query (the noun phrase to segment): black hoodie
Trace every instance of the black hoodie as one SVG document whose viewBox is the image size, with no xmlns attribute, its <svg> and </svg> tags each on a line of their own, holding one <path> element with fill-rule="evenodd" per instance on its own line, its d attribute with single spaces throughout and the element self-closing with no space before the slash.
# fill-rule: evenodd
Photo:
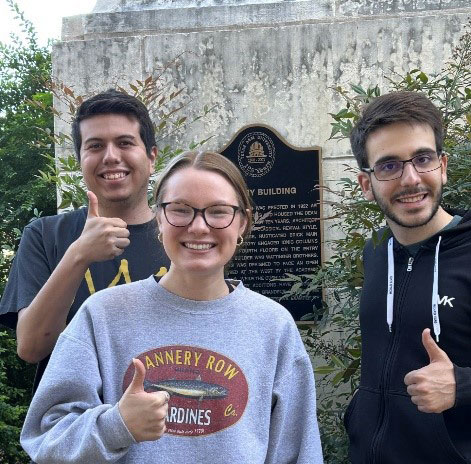
<svg viewBox="0 0 471 464">
<path fill-rule="evenodd" d="M 456 227 L 439 232 L 424 243 L 412 260 L 407 249 L 394 240 L 394 308 L 391 332 L 386 321 L 388 281 L 388 239 L 375 248 L 370 240 L 364 251 L 365 277 L 360 306 L 360 320 L 362 341 L 361 383 L 345 414 L 345 423 L 350 439 L 350 459 L 353 464 L 430 464 L 471 463 L 471 211 L 468 211 Z M 422 343 L 421 335 L 424 328 L 430 328 L 433 338 L 432 299 L 436 245 L 441 235 L 438 257 L 438 282 L 440 334 L 439 347 L 445 351 L 455 366 L 457 393 L 455 406 L 441 414 L 421 413 L 411 401 L 403 381 L 406 374 L 429 364 L 429 357 Z"/>
</svg>

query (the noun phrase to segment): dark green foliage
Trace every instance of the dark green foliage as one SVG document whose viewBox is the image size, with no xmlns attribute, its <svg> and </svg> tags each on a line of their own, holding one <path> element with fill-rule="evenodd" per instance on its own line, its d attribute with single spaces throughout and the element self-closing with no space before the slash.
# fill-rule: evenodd
<svg viewBox="0 0 471 464">
<path fill-rule="evenodd" d="M 2 294 L 8 273 L 20 235 L 20 230 L 35 216 L 41 214 L 54 214 L 56 205 L 55 190 L 44 184 L 35 174 L 40 169 L 46 169 L 49 160 L 41 156 L 46 150 L 37 146 L 38 142 L 45 139 L 44 130 L 53 130 L 53 119 L 49 113 L 39 108 L 33 108 L 27 103 L 28 99 L 42 102 L 46 106 L 52 106 L 52 96 L 44 84 L 45 78 L 49 77 L 51 70 L 50 50 L 38 46 L 34 29 L 19 10 L 13 0 L 5 0 L 16 14 L 17 20 L 26 35 L 25 43 L 15 37 L 11 45 L 0 44 L 0 295 Z M 0 331 L 0 463 L 25 463 L 30 461 L 19 445 L 19 435 L 26 411 L 30 401 L 34 367 L 20 361 L 16 354 L 16 344 L 13 331 Z"/>
<path fill-rule="evenodd" d="M 6 0 L 11 9 L 17 13 L 17 18 L 26 33 L 26 41 L 24 45 L 17 37 L 10 46 L 0 43 L 0 215 L 0 242 L 3 247 L 14 247 L 18 238 L 15 229 L 22 229 L 32 217 L 34 208 L 48 215 L 55 212 L 55 192 L 34 175 L 38 169 L 44 168 L 48 162 L 42 155 L 45 151 L 37 146 L 38 141 L 44 140 L 44 130 L 53 128 L 53 119 L 49 113 L 38 108 L 33 108 L 27 103 L 28 99 L 39 101 L 48 106 L 52 106 L 52 95 L 43 85 L 51 70 L 51 59 L 49 49 L 38 47 L 34 27 L 25 19 L 13 0 Z M 0 294 L 4 288 L 0 282 Z M 0 275 L 4 276 L 3 268 Z"/>
<path fill-rule="evenodd" d="M 322 307 L 315 309 L 316 326 L 303 327 L 303 338 L 310 355 L 316 359 L 318 365 L 315 370 L 317 387 L 321 394 L 321 399 L 318 403 L 318 416 L 325 462 L 331 464 L 343 464 L 348 462 L 347 455 L 348 440 L 344 430 L 342 421 L 345 405 L 352 393 L 358 387 L 361 350 L 361 340 L 358 321 L 358 304 L 363 277 L 362 250 L 368 238 L 373 234 L 376 241 L 383 239 L 377 232 L 383 221 L 383 216 L 375 204 L 363 200 L 361 190 L 358 184 L 349 178 L 344 178 L 339 181 L 336 191 L 330 190 L 331 194 L 336 196 L 338 200 L 330 203 L 332 214 L 330 218 L 335 220 L 334 228 L 338 228 L 342 234 L 342 238 L 332 241 L 333 257 L 313 274 L 291 277 L 297 280 L 293 286 L 301 282 L 301 286 L 294 293 L 302 293 L 305 297 L 323 289 L 325 296 Z M 346 171 L 352 170 L 346 165 Z"/>
<path fill-rule="evenodd" d="M 32 379 L 34 374 L 34 366 L 19 362 L 16 353 L 16 343 L 13 334 L 3 330 L 0 334 L 0 463 L 5 463 L 12 464 L 29 462 L 27 455 L 22 451 L 19 445 L 19 434 L 31 397 L 31 390 L 30 379 Z"/>
</svg>

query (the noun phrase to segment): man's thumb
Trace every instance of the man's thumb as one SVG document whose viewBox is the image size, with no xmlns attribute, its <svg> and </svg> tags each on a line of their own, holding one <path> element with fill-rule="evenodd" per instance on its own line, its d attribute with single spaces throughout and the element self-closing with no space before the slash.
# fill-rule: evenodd
<svg viewBox="0 0 471 464">
<path fill-rule="evenodd" d="M 422 337 L 422 341 L 423 345 L 429 356 L 430 362 L 438 361 L 444 359 L 448 360 L 448 356 L 446 354 L 436 343 L 431 336 L 430 329 L 427 328 L 423 330 Z"/>
<path fill-rule="evenodd" d="M 91 191 L 87 191 L 87 196 L 89 201 L 88 212 L 88 218 L 97 217 L 99 217 L 98 204 L 98 200 L 95 194 Z"/>
<path fill-rule="evenodd" d="M 135 369 L 133 378 L 130 384 L 127 389 L 127 393 L 137 393 L 144 392 L 144 385 L 143 385 L 146 373 L 145 368 L 143 364 L 139 359 L 133 358 L 132 361 Z"/>
</svg>

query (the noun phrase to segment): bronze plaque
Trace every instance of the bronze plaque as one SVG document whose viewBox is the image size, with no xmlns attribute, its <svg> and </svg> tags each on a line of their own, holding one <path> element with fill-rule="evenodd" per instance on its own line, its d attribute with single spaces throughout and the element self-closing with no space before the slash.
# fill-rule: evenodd
<svg viewBox="0 0 471 464">
<path fill-rule="evenodd" d="M 228 277 L 242 280 L 246 286 L 283 304 L 291 313 L 296 321 L 308 317 L 313 311 L 313 305 L 320 305 L 321 299 L 320 293 L 314 297 L 301 297 L 279 300 L 293 283 L 277 280 L 284 278 L 286 274 L 309 274 L 321 264 L 322 256 L 320 217 L 321 202 L 320 191 L 317 187 L 320 183 L 320 148 L 295 148 L 282 139 L 274 130 L 266 126 L 258 125 L 243 128 L 221 152 L 238 166 L 243 174 L 254 201 L 255 224 L 251 237 L 234 259 L 228 273 Z"/>
</svg>

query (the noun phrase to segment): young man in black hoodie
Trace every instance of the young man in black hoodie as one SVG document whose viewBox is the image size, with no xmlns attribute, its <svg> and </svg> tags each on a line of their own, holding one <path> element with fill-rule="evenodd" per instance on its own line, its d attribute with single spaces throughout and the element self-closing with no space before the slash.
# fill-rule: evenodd
<svg viewBox="0 0 471 464">
<path fill-rule="evenodd" d="M 447 180 L 447 155 L 442 152 L 443 132 L 440 112 L 424 95 L 416 92 L 395 92 L 377 98 L 365 108 L 350 137 L 352 149 L 361 170 L 358 179 L 366 199 L 376 201 L 385 215 L 387 223 L 386 238 L 376 248 L 370 240 L 364 251 L 365 277 L 360 306 L 360 320 L 363 344 L 360 386 L 346 412 L 345 423 L 350 439 L 350 459 L 353 464 L 424 464 L 471 463 L 471 271 L 471 212 L 448 212 L 440 206 L 443 186 Z"/>
</svg>

